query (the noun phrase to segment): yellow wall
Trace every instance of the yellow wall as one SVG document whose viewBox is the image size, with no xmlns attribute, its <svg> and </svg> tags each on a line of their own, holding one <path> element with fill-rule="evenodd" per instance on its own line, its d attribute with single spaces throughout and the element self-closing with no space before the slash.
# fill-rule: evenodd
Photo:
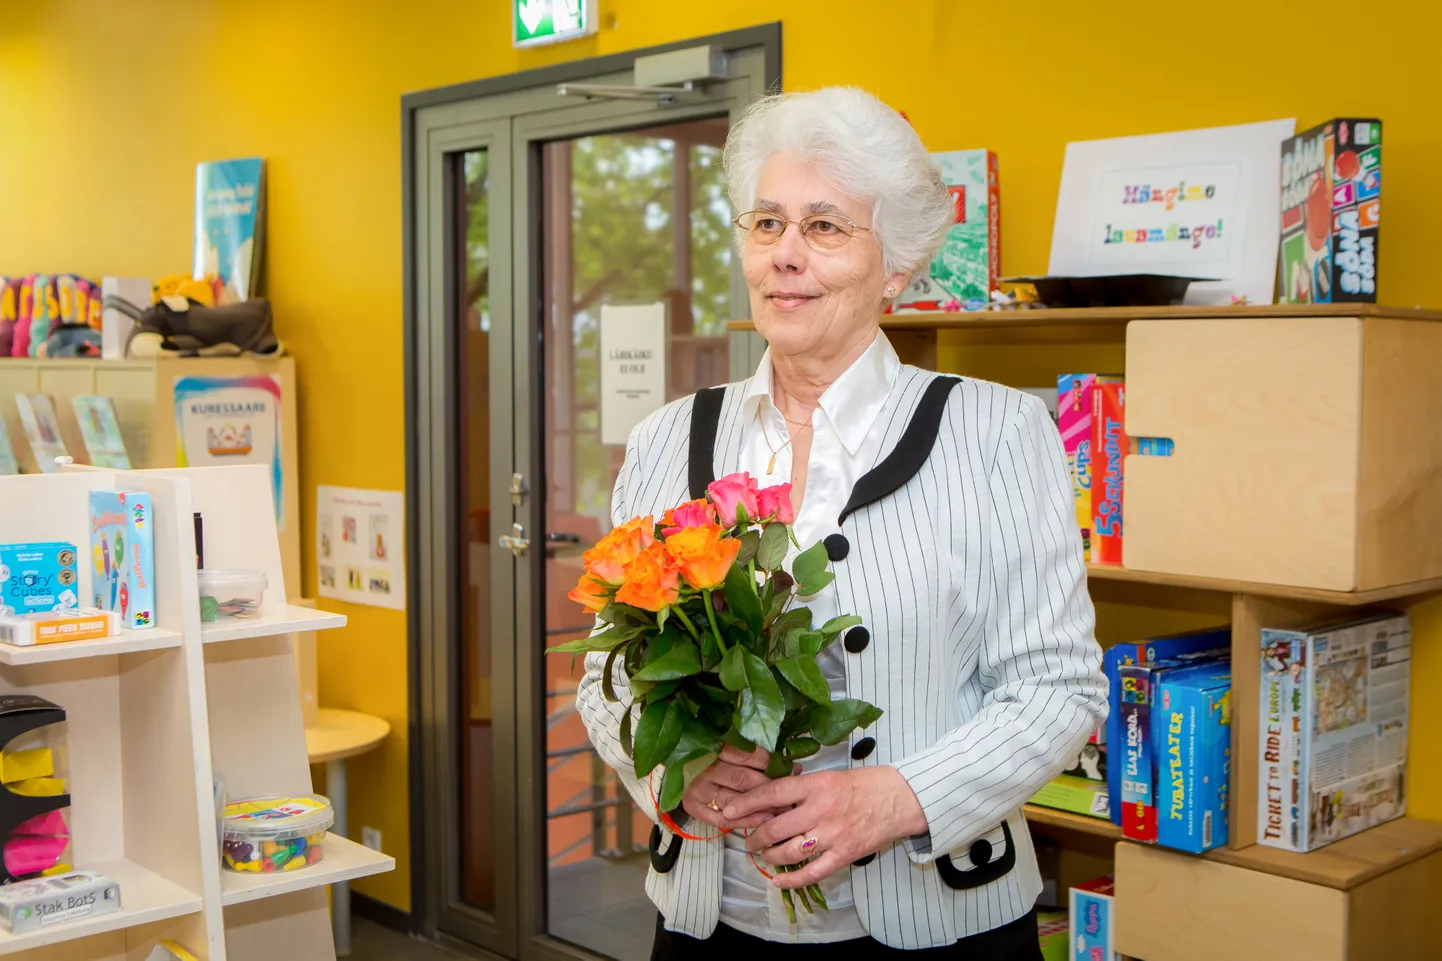
<svg viewBox="0 0 1442 961">
<path fill-rule="evenodd" d="M 1433 5 L 1384 0 L 1367 5 L 1327 0 L 1302 5 L 1229 0 L 1187 7 L 1157 2 L 964 4 L 953 0 L 748 0 L 687 4 L 666 0 L 600 0 L 603 30 L 592 39 L 519 54 L 509 46 L 507 5 L 497 0 L 285 0 L 48 0 L 10 0 L 0 20 L 0 272 L 65 271 L 151 275 L 184 270 L 190 258 L 193 165 L 200 160 L 259 154 L 269 159 L 268 285 L 281 335 L 299 359 L 306 592 L 315 586 L 311 531 L 316 483 L 395 489 L 403 486 L 399 104 L 401 93 L 770 21 L 783 16 L 786 87 L 847 83 L 865 86 L 907 112 L 933 150 L 988 146 L 1000 154 L 1005 271 L 1044 272 L 1057 185 L 1066 141 L 1293 116 L 1306 126 L 1338 114 L 1378 114 L 1386 123 L 1387 210 L 1379 283 L 1386 303 L 1442 305 L 1434 237 L 1442 206 L 1431 172 L 1442 153 L 1432 71 L 1439 17 Z M 351 617 L 351 627 L 321 641 L 322 700 L 387 716 L 398 731 L 381 753 L 352 762 L 352 826 L 376 825 L 401 866 L 395 874 L 358 882 L 357 889 L 408 908 L 404 618 L 397 612 L 327 603 Z M 1418 698 L 1414 715 L 1413 812 L 1442 819 L 1442 706 Z M 1424 690 L 1442 684 L 1442 606 L 1419 611 L 1414 684 Z"/>
</svg>

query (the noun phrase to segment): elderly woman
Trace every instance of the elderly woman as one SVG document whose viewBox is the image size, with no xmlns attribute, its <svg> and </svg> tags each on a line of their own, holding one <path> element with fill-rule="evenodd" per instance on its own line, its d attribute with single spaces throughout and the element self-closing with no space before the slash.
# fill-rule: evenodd
<svg viewBox="0 0 1442 961">
<path fill-rule="evenodd" d="M 1071 492 L 1059 437 L 1041 401 L 1013 389 L 904 366 L 878 327 L 885 307 L 929 261 L 953 218 L 953 202 L 915 132 L 901 116 L 863 91 L 837 88 L 771 97 L 753 106 L 731 131 L 724 156 L 755 327 L 770 345 L 752 379 L 673 402 L 633 431 L 613 499 L 616 523 L 703 495 L 709 480 L 745 470 L 765 485 L 790 481 L 799 543 L 824 542 L 837 575 L 833 587 L 807 600 L 819 622 L 849 612 L 864 621 L 820 656 L 834 695 L 866 699 L 886 712 L 872 728 L 808 759 L 799 775 L 772 781 L 762 773 L 769 758 L 728 749 L 683 798 L 692 841 L 655 827 L 647 892 L 661 911 L 652 958 L 739 958 L 784 942 L 785 957 L 811 956 L 840 941 L 876 957 L 902 949 L 973 961 L 1040 958 L 1034 906 L 1043 885 L 1020 806 L 1074 758 L 1106 713 L 1106 696 Z M 593 742 L 645 811 L 655 810 L 619 743 L 620 705 L 601 696 L 603 658 L 591 655 L 577 701 Z M 819 882 L 831 907 L 789 922 L 777 890 Z M 802 863 L 798 871 L 763 873 L 758 866 Z"/>
</svg>

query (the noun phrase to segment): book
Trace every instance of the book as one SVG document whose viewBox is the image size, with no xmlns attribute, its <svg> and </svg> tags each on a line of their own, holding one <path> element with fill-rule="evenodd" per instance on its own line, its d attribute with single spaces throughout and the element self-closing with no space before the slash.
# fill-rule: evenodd
<svg viewBox="0 0 1442 961">
<path fill-rule="evenodd" d="M 1410 680 L 1410 620 L 1404 614 L 1302 631 L 1262 630 L 1258 778 L 1258 844 L 1305 853 L 1405 814 Z"/>
<path fill-rule="evenodd" d="M 96 395 L 75 395 L 72 399 L 72 407 L 92 466 L 125 470 L 131 469 L 131 462 L 127 453 L 112 400 L 108 397 Z"/>
<path fill-rule="evenodd" d="M 11 475 L 21 473 L 4 421 L 0 419 L 0 474 Z"/>
<path fill-rule="evenodd" d="M 1103 819 L 1110 818 L 1110 807 L 1107 786 L 1104 782 L 1066 774 L 1061 774 L 1046 784 L 1030 799 L 1030 803 L 1040 806 Z"/>
<path fill-rule="evenodd" d="M 932 161 L 939 168 L 953 200 L 954 222 L 947 232 L 940 248 L 926 269 L 917 272 L 906 289 L 892 305 L 893 312 L 985 310 L 1000 278 L 1000 232 L 998 158 L 992 150 L 978 149 L 931 154 Z"/>
<path fill-rule="evenodd" d="M 1227 844 L 1229 836 L 1228 798 L 1230 769 L 1231 691 L 1230 662 L 1215 663 L 1163 672 L 1158 688 L 1156 738 L 1159 778 L 1157 843 L 1194 854 Z"/>
<path fill-rule="evenodd" d="M 265 201 L 265 167 L 262 157 L 198 163 L 196 177 L 195 240 L 193 274 L 196 279 L 216 277 L 216 304 L 224 304 L 248 300 L 258 293 L 263 253 Z"/>
<path fill-rule="evenodd" d="M 119 612 L 121 619 L 121 627 L 135 631 L 155 627 L 153 512 L 150 495 L 146 492 L 102 490 L 91 490 L 90 495 L 90 515 L 93 606 L 102 610 Z"/>
<path fill-rule="evenodd" d="M 1343 119 L 1330 120 L 1284 141 L 1281 150 L 1281 227 L 1278 286 L 1280 303 L 1375 302 L 1379 249 L 1382 125 L 1380 119 Z"/>
<path fill-rule="evenodd" d="M 1103 735 L 1110 761 L 1106 771 L 1109 796 L 1115 800 L 1121 796 L 1121 770 L 1118 762 L 1123 740 L 1122 719 L 1119 707 L 1122 701 L 1119 668 L 1127 664 L 1151 664 L 1184 656 L 1198 656 L 1215 660 L 1227 655 L 1230 649 L 1230 627 L 1186 633 L 1114 645 L 1104 651 L 1103 670 L 1108 680 L 1110 709 Z M 1114 801 L 1111 807 L 1111 820 L 1116 824 L 1121 825 L 1121 816 L 1118 804 Z"/>
<path fill-rule="evenodd" d="M 39 470 L 44 473 L 58 472 L 57 458 L 70 456 L 60 429 L 53 404 L 49 396 L 44 394 L 16 394 L 16 403 L 21 422 Z"/>
</svg>

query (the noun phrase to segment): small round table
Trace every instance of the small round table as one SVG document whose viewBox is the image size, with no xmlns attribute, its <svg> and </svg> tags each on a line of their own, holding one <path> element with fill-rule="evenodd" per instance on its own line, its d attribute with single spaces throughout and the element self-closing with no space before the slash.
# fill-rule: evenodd
<svg viewBox="0 0 1442 961">
<path fill-rule="evenodd" d="M 348 836 L 347 759 L 373 750 L 390 732 L 390 724 L 382 718 L 348 710 L 319 708 L 315 726 L 305 729 L 308 758 L 311 764 L 326 763 L 327 793 L 333 807 L 335 820 L 332 831 L 342 837 Z M 332 909 L 333 933 L 337 958 L 348 957 L 351 952 L 349 883 L 342 881 L 332 885 Z"/>
</svg>

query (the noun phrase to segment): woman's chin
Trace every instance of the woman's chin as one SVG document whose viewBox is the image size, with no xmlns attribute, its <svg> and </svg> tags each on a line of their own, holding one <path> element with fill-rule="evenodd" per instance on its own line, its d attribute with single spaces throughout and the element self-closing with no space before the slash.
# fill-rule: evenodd
<svg viewBox="0 0 1442 961">
<path fill-rule="evenodd" d="M 793 313 L 789 313 L 781 316 L 773 316 L 757 319 L 756 324 L 757 331 L 767 342 L 774 353 L 793 354 L 803 352 L 813 346 L 817 339 L 817 333 L 809 318 Z"/>
</svg>

